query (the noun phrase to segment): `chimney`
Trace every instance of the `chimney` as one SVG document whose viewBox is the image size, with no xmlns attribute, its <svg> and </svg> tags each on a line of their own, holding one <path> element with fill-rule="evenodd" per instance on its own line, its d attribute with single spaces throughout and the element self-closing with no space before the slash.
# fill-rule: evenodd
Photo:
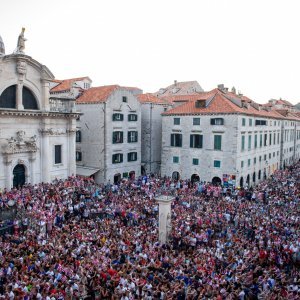
<svg viewBox="0 0 300 300">
<path fill-rule="evenodd" d="M 224 90 L 224 84 L 218 84 L 217 88 L 222 91 Z"/>
<path fill-rule="evenodd" d="M 174 80 L 174 85 L 177 86 L 177 80 Z"/>
<path fill-rule="evenodd" d="M 233 86 L 231 90 L 232 93 L 235 94 L 236 94 L 236 90 L 234 86 Z"/>
</svg>

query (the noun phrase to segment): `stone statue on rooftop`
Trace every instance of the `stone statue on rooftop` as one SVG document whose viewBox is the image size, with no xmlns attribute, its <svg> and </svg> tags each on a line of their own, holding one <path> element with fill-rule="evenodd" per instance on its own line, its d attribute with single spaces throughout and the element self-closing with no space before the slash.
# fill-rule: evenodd
<svg viewBox="0 0 300 300">
<path fill-rule="evenodd" d="M 25 28 L 23 27 L 21 32 L 18 38 L 17 47 L 15 51 L 13 52 L 16 54 L 24 54 L 25 46 L 25 42 L 26 40 L 24 36 Z"/>
</svg>

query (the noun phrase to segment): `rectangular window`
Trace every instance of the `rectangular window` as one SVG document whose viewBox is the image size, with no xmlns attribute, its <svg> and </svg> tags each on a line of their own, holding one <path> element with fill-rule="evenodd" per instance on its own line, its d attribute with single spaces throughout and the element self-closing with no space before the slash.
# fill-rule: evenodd
<svg viewBox="0 0 300 300">
<path fill-rule="evenodd" d="M 269 159 L 271 159 L 271 153 L 269 153 Z"/>
<path fill-rule="evenodd" d="M 273 136 L 273 143 L 275 146 L 276 142 L 276 133 L 274 133 Z"/>
<path fill-rule="evenodd" d="M 116 153 L 118 154 L 113 154 L 112 157 L 112 163 L 114 164 L 118 163 L 122 163 L 123 161 L 123 154 L 121 153 Z"/>
<path fill-rule="evenodd" d="M 242 135 L 241 144 L 241 151 L 244 151 L 245 149 L 245 137 L 246 136 Z"/>
<path fill-rule="evenodd" d="M 255 124 L 256 126 L 263 125 L 263 126 L 267 125 L 267 121 L 265 120 L 255 120 Z"/>
<path fill-rule="evenodd" d="M 62 145 L 57 145 L 53 146 L 55 147 L 55 158 L 54 160 L 55 164 L 61 164 L 62 162 Z"/>
<path fill-rule="evenodd" d="M 190 135 L 190 147 L 193 148 L 202 148 L 203 146 L 203 135 L 197 134 L 194 134 Z"/>
<path fill-rule="evenodd" d="M 273 144 L 272 143 L 272 134 L 270 132 L 269 137 L 269 145 Z"/>
<path fill-rule="evenodd" d="M 76 132 L 76 142 L 79 143 L 81 142 L 81 132 L 82 131 L 78 130 Z"/>
<path fill-rule="evenodd" d="M 220 168 L 221 166 L 221 161 L 217 160 L 214 160 L 214 167 L 216 168 Z"/>
<path fill-rule="evenodd" d="M 241 161 L 241 168 L 245 167 L 244 166 L 244 161 Z"/>
<path fill-rule="evenodd" d="M 267 134 L 264 134 L 264 146 L 267 146 Z"/>
<path fill-rule="evenodd" d="M 127 97 L 125 96 L 122 97 L 122 102 L 127 103 Z"/>
<path fill-rule="evenodd" d="M 252 137 L 250 134 L 248 137 L 248 150 L 251 150 L 252 144 Z"/>
<path fill-rule="evenodd" d="M 259 162 L 261 162 L 261 158 L 263 157 L 259 156 Z"/>
<path fill-rule="evenodd" d="M 115 131 L 114 133 L 113 131 L 112 138 L 112 143 L 115 144 L 119 143 L 123 143 L 123 132 L 121 131 Z"/>
<path fill-rule="evenodd" d="M 115 121 L 123 121 L 124 118 L 123 114 L 118 113 L 114 113 L 112 116 L 112 120 Z"/>
<path fill-rule="evenodd" d="M 182 147 L 182 134 L 171 134 L 171 146 L 174 147 Z"/>
<path fill-rule="evenodd" d="M 275 157 L 275 152 L 273 152 L 273 157 Z"/>
<path fill-rule="evenodd" d="M 221 150 L 222 148 L 222 136 L 220 135 L 214 135 L 214 150 Z"/>
<path fill-rule="evenodd" d="M 254 139 L 254 148 L 257 148 L 257 134 L 255 134 Z"/>
<path fill-rule="evenodd" d="M 180 118 L 175 118 L 173 119 L 174 121 L 174 125 L 180 125 Z"/>
<path fill-rule="evenodd" d="M 215 118 L 211 119 L 211 125 L 224 125 L 224 119 L 222 118 Z"/>
<path fill-rule="evenodd" d="M 78 151 L 76 151 L 76 161 L 82 161 L 82 152 Z"/>
<path fill-rule="evenodd" d="M 265 153 L 264 158 L 265 161 L 267 159 L 267 155 Z"/>
<path fill-rule="evenodd" d="M 193 125 L 200 125 L 200 118 L 193 118 Z"/>
<path fill-rule="evenodd" d="M 173 156 L 173 163 L 179 163 L 179 157 L 177 156 Z"/>
<path fill-rule="evenodd" d="M 242 126 L 246 126 L 246 119 L 244 118 L 242 118 Z"/>
<path fill-rule="evenodd" d="M 124 172 L 122 175 L 123 178 L 128 178 L 128 172 Z"/>
<path fill-rule="evenodd" d="M 257 160 L 255 156 L 254 158 L 254 163 L 255 165 Z"/>
<path fill-rule="evenodd" d="M 135 161 L 137 161 L 137 152 L 132 152 L 128 153 L 128 162 Z"/>
<path fill-rule="evenodd" d="M 248 168 L 251 164 L 251 159 L 248 159 Z"/>
<path fill-rule="evenodd" d="M 262 147 L 263 141 L 263 137 L 261 133 L 260 135 L 260 147 Z"/>
<path fill-rule="evenodd" d="M 136 114 L 128 114 L 128 121 L 137 121 L 138 119 L 138 115 Z"/>
<path fill-rule="evenodd" d="M 134 143 L 138 141 L 138 132 L 136 131 L 128 131 L 128 143 Z"/>
<path fill-rule="evenodd" d="M 192 161 L 193 165 L 199 165 L 199 159 L 195 158 L 194 157 Z"/>
<path fill-rule="evenodd" d="M 252 126 L 252 119 L 249 119 L 249 126 Z"/>
</svg>

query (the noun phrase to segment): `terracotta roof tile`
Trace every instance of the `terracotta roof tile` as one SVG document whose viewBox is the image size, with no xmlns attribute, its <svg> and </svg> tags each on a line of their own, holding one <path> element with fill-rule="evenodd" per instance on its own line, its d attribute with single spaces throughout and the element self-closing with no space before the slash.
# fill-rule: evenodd
<svg viewBox="0 0 300 300">
<path fill-rule="evenodd" d="M 280 118 L 284 118 L 282 115 L 275 111 L 268 111 L 259 109 L 260 106 L 248 97 L 244 96 L 239 97 L 239 96 L 229 92 L 224 93 L 218 89 L 215 89 L 211 91 L 206 93 L 200 93 L 199 96 L 202 94 L 202 99 L 193 96 L 188 102 L 174 108 L 168 111 L 163 113 L 162 115 L 178 115 L 185 114 L 183 115 L 214 114 L 218 114 L 237 113 L 251 115 L 261 117 Z M 196 100 L 207 100 L 212 99 L 206 107 L 196 107 L 195 104 Z M 237 105 L 238 101 L 242 102 L 247 103 L 246 106 L 241 106 Z M 297 118 L 294 115 L 292 118 L 293 119 Z"/>
<path fill-rule="evenodd" d="M 62 80 L 53 80 L 53 82 L 59 83 L 61 83 L 51 89 L 50 92 L 59 92 L 66 91 L 71 89 L 73 83 L 77 81 L 80 81 L 85 79 L 89 79 L 89 77 L 81 77 L 77 78 L 74 78 Z"/>
<path fill-rule="evenodd" d="M 89 89 L 84 91 L 82 95 L 77 98 L 76 103 L 76 104 L 91 103 L 98 103 L 105 102 L 110 95 L 116 90 L 120 88 L 122 88 L 118 85 L 111 85 L 107 86 L 93 87 Z"/>
<path fill-rule="evenodd" d="M 163 104 L 167 104 L 169 103 L 165 100 L 159 98 L 150 93 L 145 93 L 147 94 L 141 94 L 137 96 L 138 99 L 140 103 L 146 103 Z"/>
</svg>

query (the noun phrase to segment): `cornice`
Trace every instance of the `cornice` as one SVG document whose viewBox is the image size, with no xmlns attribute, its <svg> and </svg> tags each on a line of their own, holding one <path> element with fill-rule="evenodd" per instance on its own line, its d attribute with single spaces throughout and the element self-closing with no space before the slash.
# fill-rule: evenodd
<svg viewBox="0 0 300 300">
<path fill-rule="evenodd" d="M 0 108 L 0 116 L 12 116 L 17 117 L 15 116 L 22 117 L 37 117 L 41 118 L 45 117 L 58 118 L 64 117 L 65 118 L 79 118 L 77 117 L 81 115 L 81 113 L 69 113 L 55 112 L 51 112 L 31 111 L 24 111 L 2 110 Z"/>
</svg>

